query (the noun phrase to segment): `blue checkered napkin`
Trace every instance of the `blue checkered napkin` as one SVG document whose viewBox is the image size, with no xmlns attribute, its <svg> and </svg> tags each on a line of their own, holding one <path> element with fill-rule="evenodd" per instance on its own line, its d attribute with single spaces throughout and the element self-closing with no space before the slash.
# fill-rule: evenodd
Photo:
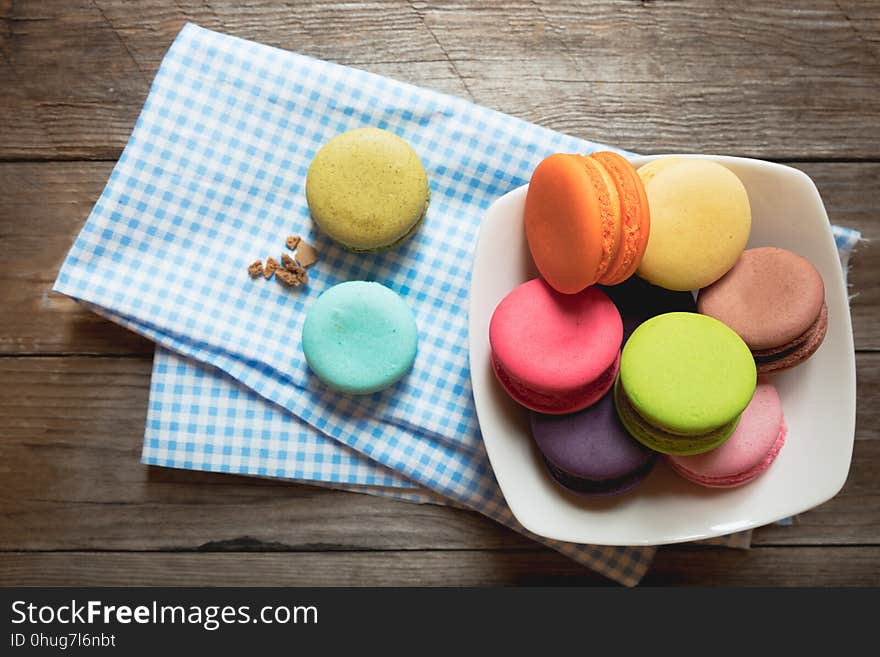
<svg viewBox="0 0 880 657">
<path fill-rule="evenodd" d="M 323 435 L 252 392 L 221 371 L 158 348 L 155 354 L 142 459 L 146 463 L 163 466 L 341 484 L 413 489 L 412 483 L 355 451 Z"/>
</svg>

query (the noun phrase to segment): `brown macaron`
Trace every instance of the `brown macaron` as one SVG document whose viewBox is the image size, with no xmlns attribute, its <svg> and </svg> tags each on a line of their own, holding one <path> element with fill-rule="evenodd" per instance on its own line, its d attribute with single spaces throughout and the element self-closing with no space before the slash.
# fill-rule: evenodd
<svg viewBox="0 0 880 657">
<path fill-rule="evenodd" d="M 824 285 L 820 274 L 807 259 L 790 251 L 775 247 L 764 247 L 745 250 L 732 269 L 718 281 L 700 291 L 697 301 L 698 312 L 718 319 L 738 333 L 751 350 L 755 358 L 758 374 L 764 374 L 793 367 L 806 360 L 818 349 L 825 337 L 828 321 Z"/>
</svg>

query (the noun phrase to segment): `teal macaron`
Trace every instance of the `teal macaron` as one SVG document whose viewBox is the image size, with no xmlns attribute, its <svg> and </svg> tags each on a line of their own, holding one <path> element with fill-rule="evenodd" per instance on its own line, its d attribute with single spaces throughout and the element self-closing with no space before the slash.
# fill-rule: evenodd
<svg viewBox="0 0 880 657">
<path fill-rule="evenodd" d="M 397 293 L 379 283 L 362 281 L 349 281 L 331 287 L 318 298 L 308 311 L 303 325 L 302 344 L 305 357 L 312 372 L 331 389 L 352 394 L 369 394 L 386 388 L 403 378 L 413 365 L 418 347 L 418 331 L 415 319 L 409 307 Z"/>
</svg>

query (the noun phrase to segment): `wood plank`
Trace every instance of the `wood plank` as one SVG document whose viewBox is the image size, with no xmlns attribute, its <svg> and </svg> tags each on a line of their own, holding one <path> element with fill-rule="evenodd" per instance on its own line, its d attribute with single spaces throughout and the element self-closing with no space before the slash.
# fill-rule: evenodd
<svg viewBox="0 0 880 657">
<path fill-rule="evenodd" d="M 197 553 L 4 553 L 0 559 L 0 586 L 111 586 L 186 586 L 213 585 L 236 586 L 476 586 L 578 583 L 584 585 L 610 583 L 606 579 L 560 555 L 551 552 L 431 551 L 387 551 L 389 552 L 261 553 L 209 554 Z"/>
<path fill-rule="evenodd" d="M 68 297 L 52 292 L 51 287 L 64 258 L 104 186 L 114 163 L 0 163 L 0 305 L 5 311 L 0 317 L 0 353 L 54 353 L 151 355 L 155 348 L 151 342 L 96 315 Z"/>
<path fill-rule="evenodd" d="M 562 131 L 644 152 L 699 151 L 771 157 L 874 158 L 880 156 L 878 87 L 880 24 L 876 2 L 848 2 L 845 10 L 833 0 L 813 0 L 790 7 L 753 0 L 729 12 L 706 0 L 671 3 L 635 3 L 618 0 L 591 3 L 518 0 L 490 3 L 471 0 L 435 4 L 388 0 L 297 3 L 295 10 L 266 0 L 248 2 L 147 0 L 134 13 L 123 0 L 81 0 L 67 3 L 40 2 L 8 3 L 0 33 L 0 85 L 12 91 L 0 96 L 0 158 L 115 158 L 122 149 L 163 55 L 185 21 L 470 98 L 479 103 Z"/>
<path fill-rule="evenodd" d="M 0 314 L 0 354 L 94 354 L 147 355 L 152 353 L 151 343 L 95 315 L 63 295 L 52 293 L 50 289 L 62 261 L 104 185 L 112 168 L 112 162 L 65 162 L 61 163 L 0 163 L 0 302 L 7 312 Z M 798 163 L 794 165 L 807 172 L 816 182 L 833 222 L 860 229 L 868 240 L 880 241 L 880 223 L 876 210 L 880 205 L 880 163 Z M 856 346 L 860 349 L 880 349 L 880 287 L 874 283 L 880 276 L 880 262 L 866 245 L 853 256 L 850 278 L 853 292 L 852 311 Z"/>
<path fill-rule="evenodd" d="M 57 553 L 5 553 L 0 561 L 0 586 L 457 586 L 542 585 L 547 586 L 608 585 L 610 581 L 552 551 L 438 551 L 239 553 L 234 554 L 89 552 Z M 880 586 L 880 546 L 865 547 L 797 548 L 756 548 L 749 551 L 702 548 L 661 550 L 642 585 L 681 586 Z"/>
<path fill-rule="evenodd" d="M 880 547 L 829 547 L 815 548 L 809 547 L 787 548 L 754 548 L 749 551 L 705 548 L 664 548 L 659 551 L 649 572 L 643 581 L 644 585 L 677 586 L 825 586 L 877 586 L 880 581 Z"/>
<path fill-rule="evenodd" d="M 859 230 L 867 241 L 858 247 L 851 259 L 848 280 L 850 287 L 853 330 L 857 349 L 880 349 L 880 287 L 876 282 L 880 273 L 876 269 L 880 264 L 876 251 L 880 233 L 880 216 L 876 210 L 880 205 L 880 164 L 858 165 L 829 165 L 824 163 L 797 162 L 792 165 L 802 170 L 814 180 L 825 204 L 831 222 Z"/>
<path fill-rule="evenodd" d="M 135 550 L 204 549 L 302 550 L 321 545 L 328 549 L 467 549 L 525 548 L 533 543 L 473 513 L 431 505 L 415 505 L 312 487 L 225 475 L 146 467 L 138 462 L 146 409 L 150 361 L 136 359 L 70 358 L 0 358 L 0 495 L 0 550 Z M 875 481 L 880 462 L 878 407 L 880 354 L 862 354 L 858 358 L 861 388 L 857 444 L 848 483 L 832 501 L 800 516 L 795 527 L 759 529 L 755 537 L 756 544 L 880 544 L 880 496 Z"/>
</svg>

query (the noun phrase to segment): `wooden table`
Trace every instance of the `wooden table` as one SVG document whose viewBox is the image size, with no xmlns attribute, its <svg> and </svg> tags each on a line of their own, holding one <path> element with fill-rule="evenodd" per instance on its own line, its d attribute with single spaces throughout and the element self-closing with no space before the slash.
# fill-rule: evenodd
<svg viewBox="0 0 880 657">
<path fill-rule="evenodd" d="M 458 95 L 551 128 L 642 152 L 708 152 L 768 158 L 801 168 L 816 181 L 833 222 L 857 228 L 868 238 L 880 239 L 880 4 L 870 0 L 809 0 L 787 8 L 765 0 L 737 3 L 737 11 L 708 2 L 551 2 L 547 0 L 461 1 L 445 3 L 386 0 L 278 4 L 261 0 L 192 2 L 93 0 L 54 2 L 0 1 L 0 494 L 0 584 L 56 585 L 209 584 L 295 585 L 366 584 L 391 585 L 602 584 L 607 580 L 473 513 L 265 480 L 146 467 L 139 463 L 153 345 L 50 291 L 58 266 L 99 194 L 132 128 L 163 54 L 185 21 Z M 880 353 L 880 266 L 870 247 L 855 255 L 851 275 L 859 389 L 856 445 L 848 483 L 833 500 L 798 517 L 793 526 L 756 529 L 752 551 L 680 546 L 660 550 L 645 584 L 880 585 Z"/>
</svg>

